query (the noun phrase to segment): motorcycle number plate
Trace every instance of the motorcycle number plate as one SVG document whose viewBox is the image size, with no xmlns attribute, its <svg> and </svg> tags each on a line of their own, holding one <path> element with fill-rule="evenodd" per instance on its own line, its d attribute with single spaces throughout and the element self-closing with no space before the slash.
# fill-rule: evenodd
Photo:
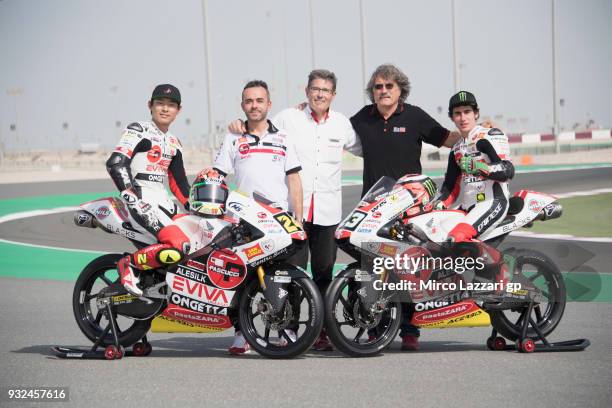
<svg viewBox="0 0 612 408">
<path fill-rule="evenodd" d="M 275 276 L 273 280 L 277 283 L 290 283 L 291 281 L 291 277 L 287 276 Z"/>
</svg>

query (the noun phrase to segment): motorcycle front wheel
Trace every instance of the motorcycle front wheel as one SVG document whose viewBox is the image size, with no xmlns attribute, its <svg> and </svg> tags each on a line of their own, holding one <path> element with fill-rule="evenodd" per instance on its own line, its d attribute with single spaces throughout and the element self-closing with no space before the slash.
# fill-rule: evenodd
<svg viewBox="0 0 612 408">
<path fill-rule="evenodd" d="M 312 346 L 320 332 L 323 324 L 323 301 L 318 289 L 311 278 L 292 278 L 286 303 L 280 317 L 269 314 L 270 309 L 261 289 L 258 279 L 253 279 L 246 287 L 241 296 L 239 307 L 239 322 L 242 334 L 253 349 L 265 357 L 276 359 L 284 359 L 296 357 L 308 350 Z"/>
<path fill-rule="evenodd" d="M 378 354 L 392 343 L 398 333 L 403 316 L 400 302 L 388 302 L 385 310 L 378 313 L 378 316 L 364 311 L 359 296 L 354 289 L 354 278 L 338 277 L 330 285 L 325 296 L 325 325 L 327 333 L 335 346 L 343 353 L 355 357 L 370 357 Z"/>
<path fill-rule="evenodd" d="M 96 258 L 87 265 L 80 274 L 74 286 L 72 303 L 74 316 L 81 331 L 91 341 L 95 343 L 109 323 L 105 310 L 98 308 L 96 301 L 101 291 L 118 281 L 117 262 L 124 256 L 120 254 L 108 254 Z M 143 320 L 135 320 L 115 315 L 118 331 L 118 338 L 121 345 L 127 347 L 137 343 L 150 329 L 152 318 Z M 112 333 L 108 332 L 100 344 L 104 346 L 114 344 Z"/>
</svg>

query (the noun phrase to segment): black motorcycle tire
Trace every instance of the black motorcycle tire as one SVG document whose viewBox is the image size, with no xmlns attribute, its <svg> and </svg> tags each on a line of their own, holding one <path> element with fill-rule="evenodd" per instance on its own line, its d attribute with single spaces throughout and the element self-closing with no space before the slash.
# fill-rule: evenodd
<svg viewBox="0 0 612 408">
<path fill-rule="evenodd" d="M 282 347 L 269 341 L 265 342 L 262 337 L 258 334 L 253 322 L 253 318 L 251 315 L 251 306 L 250 302 L 260 289 L 260 285 L 258 279 L 253 279 L 245 288 L 240 297 L 239 310 L 239 322 L 242 333 L 249 345 L 262 356 L 273 359 L 286 359 L 293 358 L 302 354 L 311 348 L 321 331 L 323 325 L 324 313 L 323 309 L 324 305 L 322 297 L 318 289 L 311 278 L 292 278 L 292 284 L 297 284 L 305 294 L 305 297 L 312 310 L 307 324 L 299 327 L 300 335 L 295 342 Z"/>
<path fill-rule="evenodd" d="M 516 266 L 521 267 L 526 264 L 537 267 L 538 273 L 542 273 L 546 281 L 548 292 L 553 295 L 552 302 L 549 302 L 546 310 L 541 315 L 541 319 L 535 318 L 537 326 L 544 336 L 549 335 L 558 325 L 563 315 L 566 303 L 566 287 L 561 273 L 555 264 L 545 255 L 536 251 L 528 250 L 518 250 L 512 253 L 516 258 Z M 492 326 L 497 330 L 500 335 L 512 341 L 518 340 L 521 336 L 521 326 L 510 320 L 507 311 L 491 311 L 490 313 Z M 532 327 L 528 327 L 527 333 L 527 337 L 535 341 L 541 338 Z"/>
<path fill-rule="evenodd" d="M 388 326 L 384 328 L 383 333 L 379 333 L 375 340 L 364 344 L 360 344 L 346 337 L 339 328 L 335 315 L 335 309 L 341 295 L 345 287 L 349 285 L 352 278 L 342 277 L 338 277 L 331 283 L 326 292 L 325 297 L 325 323 L 326 331 L 332 342 L 337 348 L 341 352 L 349 356 L 356 357 L 369 357 L 374 356 L 380 353 L 392 343 L 397 335 L 403 318 L 401 303 L 397 302 L 391 302 L 388 306 L 395 308 L 396 312 L 395 316 L 388 316 L 387 322 Z"/>
<path fill-rule="evenodd" d="M 106 271 L 116 269 L 117 263 L 124 255 L 118 254 L 106 254 L 95 259 L 88 264 L 81 272 L 74 286 L 72 303 L 74 316 L 79 328 L 82 332 L 90 341 L 95 342 L 102 335 L 104 328 L 99 325 L 85 302 L 80 302 L 83 297 L 82 292 L 89 294 L 96 280 L 106 272 Z M 141 340 L 150 328 L 153 318 L 143 320 L 132 320 L 132 325 L 128 328 L 121 328 L 118 337 L 120 344 L 125 347 L 131 346 Z M 100 344 L 103 347 L 114 344 L 114 340 L 110 331 L 105 337 Z"/>
</svg>

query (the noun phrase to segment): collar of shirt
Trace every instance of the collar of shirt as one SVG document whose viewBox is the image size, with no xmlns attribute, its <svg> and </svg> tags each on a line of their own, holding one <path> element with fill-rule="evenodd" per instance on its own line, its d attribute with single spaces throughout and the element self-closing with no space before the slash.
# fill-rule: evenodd
<svg viewBox="0 0 612 408">
<path fill-rule="evenodd" d="M 318 124 L 322 124 L 326 122 L 328 120 L 329 116 L 329 108 L 325 113 L 322 121 L 319 121 L 316 114 L 308 104 L 305 110 L 307 114 L 309 114 L 312 119 L 313 120 Z"/>
<path fill-rule="evenodd" d="M 391 116 L 395 116 L 400 114 L 404 111 L 405 107 L 405 103 L 401 102 L 398 102 L 398 106 L 394 112 Z M 371 107 L 370 114 L 373 115 L 379 115 L 377 116 L 383 117 L 379 110 L 378 109 L 376 104 L 372 104 L 372 109 Z"/>
<path fill-rule="evenodd" d="M 269 118 L 267 121 L 268 124 L 268 128 L 266 133 L 264 137 L 268 134 L 274 134 L 279 132 L 278 128 L 276 128 Z M 259 136 L 248 133 L 248 120 L 244 122 L 245 127 L 247 130 L 243 135 L 246 136 L 250 136 L 254 138 L 258 141 L 261 140 Z"/>
</svg>

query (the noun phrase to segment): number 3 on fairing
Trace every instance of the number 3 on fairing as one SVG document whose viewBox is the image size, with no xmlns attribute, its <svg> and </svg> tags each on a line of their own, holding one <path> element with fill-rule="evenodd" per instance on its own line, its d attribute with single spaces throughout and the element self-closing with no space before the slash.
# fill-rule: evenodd
<svg viewBox="0 0 612 408">
<path fill-rule="evenodd" d="M 293 233 L 300 230 L 300 228 L 296 225 L 294 221 L 289 215 L 285 214 L 279 214 L 274 217 L 281 225 L 285 230 L 288 233 Z"/>
<path fill-rule="evenodd" d="M 344 224 L 343 228 L 351 231 L 355 229 L 365 217 L 366 213 L 358 211 L 355 211 L 354 213 L 348 221 Z"/>
</svg>

